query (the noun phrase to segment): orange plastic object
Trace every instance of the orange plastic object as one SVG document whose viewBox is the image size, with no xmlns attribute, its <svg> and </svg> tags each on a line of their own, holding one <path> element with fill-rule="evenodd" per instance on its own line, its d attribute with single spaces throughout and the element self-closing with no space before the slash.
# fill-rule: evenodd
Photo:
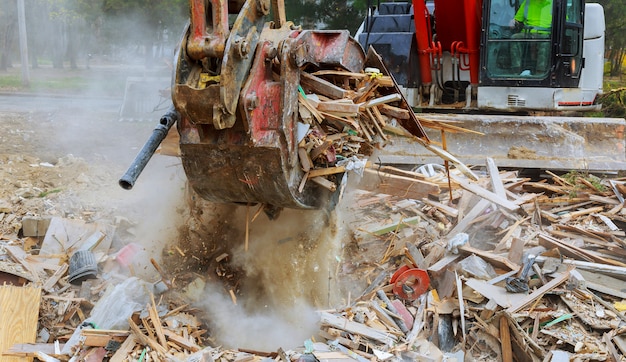
<svg viewBox="0 0 626 362">
<path fill-rule="evenodd" d="M 395 279 L 392 277 L 393 289 L 394 294 L 400 298 L 406 300 L 414 300 L 427 291 L 430 284 L 429 276 L 425 270 L 414 268 L 405 270 L 400 274 L 396 276 L 402 269 L 401 267 L 394 275 Z"/>
</svg>

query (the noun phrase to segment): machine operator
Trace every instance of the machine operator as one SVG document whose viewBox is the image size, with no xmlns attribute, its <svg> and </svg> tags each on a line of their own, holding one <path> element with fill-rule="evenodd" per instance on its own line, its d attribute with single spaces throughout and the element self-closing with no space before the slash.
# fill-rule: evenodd
<svg viewBox="0 0 626 362">
<path fill-rule="evenodd" d="M 547 67 L 549 63 L 550 51 L 550 41 L 552 21 L 552 0 L 524 0 L 510 23 L 511 27 L 518 31 L 510 37 L 513 39 L 535 39 L 539 40 L 532 43 L 536 48 L 534 73 L 539 74 L 543 74 L 548 71 Z M 524 76 L 531 76 L 534 70 L 528 69 L 531 62 L 522 60 L 527 60 L 532 52 L 529 51 L 531 43 L 521 41 L 514 41 L 511 45 L 511 65 L 515 73 Z"/>
</svg>

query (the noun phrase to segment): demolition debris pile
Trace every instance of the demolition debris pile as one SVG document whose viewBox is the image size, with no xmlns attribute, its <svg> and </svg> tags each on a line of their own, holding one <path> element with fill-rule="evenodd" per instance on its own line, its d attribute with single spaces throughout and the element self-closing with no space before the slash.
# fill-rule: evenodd
<svg viewBox="0 0 626 362">
<path fill-rule="evenodd" d="M 449 179 L 443 171 L 427 174 L 391 168 L 368 169 L 360 183 L 346 193 L 337 212 L 348 212 L 354 218 L 347 224 L 350 236 L 337 260 L 336 277 L 352 281 L 342 306 L 318 311 L 319 331 L 299 348 L 271 351 L 220 348 L 210 330 L 208 317 L 170 286 L 173 276 L 148 281 L 115 273 L 122 268 L 128 272 L 132 242 L 115 250 L 110 242 L 128 230 L 123 221 L 113 226 L 75 219 L 24 214 L 22 209 L 12 207 L 11 201 L 28 200 L 24 195 L 13 198 L 4 195 L 2 214 L 2 275 L 7 284 L 0 288 L 2 349 L 5 356 L 36 357 L 42 360 L 68 360 L 75 355 L 85 359 L 122 361 L 126 359 L 232 361 L 271 359 L 289 361 L 313 355 L 320 360 L 387 360 L 454 357 L 461 361 L 465 357 L 508 361 L 515 355 L 524 360 L 542 360 L 563 355 L 591 360 L 619 360 L 626 351 L 623 283 L 626 278 L 624 180 L 604 179 L 574 171 L 561 176 L 550 172 L 540 181 L 525 178 L 512 171 L 500 171 L 490 159 L 476 182 L 467 179 L 452 168 Z"/>
<path fill-rule="evenodd" d="M 0 172 L 6 181 L 0 190 L 0 277 L 5 285 L 0 288 L 0 352 L 3 356 L 47 360 L 102 360 L 253 361 L 268 358 L 281 361 L 314 360 L 335 361 L 481 359 L 490 361 L 579 359 L 592 361 L 619 360 L 626 354 L 625 325 L 626 295 L 622 287 L 626 276 L 626 182 L 622 179 L 604 179 L 581 172 L 559 174 L 548 171 L 537 179 L 526 178 L 515 171 L 500 170 L 491 158 L 471 172 L 428 165 L 411 171 L 362 162 L 360 176 L 352 175 L 335 212 L 343 218 L 329 218 L 328 229 L 344 230 L 337 252 L 315 255 L 328 257 L 328 280 L 339 281 L 341 302 L 311 298 L 317 306 L 315 331 L 299 345 L 260 351 L 247 346 L 227 347 L 214 327 L 216 317 L 201 308 L 206 286 L 220 284 L 233 305 L 242 302 L 241 287 L 244 278 L 234 261 L 246 252 L 263 261 L 265 255 L 252 249 L 220 249 L 225 245 L 243 240 L 256 217 L 264 218 L 260 208 L 245 211 L 244 222 L 230 213 L 205 209 L 189 211 L 188 231 L 166 248 L 162 262 L 157 260 L 158 251 L 146 252 L 139 241 L 143 236 L 134 221 L 104 207 L 82 205 L 87 199 L 76 193 L 85 189 L 106 194 L 109 202 L 115 194 L 97 189 L 107 178 L 102 173 L 92 174 L 83 159 L 67 156 L 51 163 L 30 156 L 2 155 Z M 302 126 L 298 155 L 309 180 L 333 190 L 335 174 L 347 170 L 336 161 L 357 157 L 360 161 L 388 137 L 412 137 L 393 125 L 410 115 L 397 106 L 398 97 L 385 75 L 319 70 L 303 74 L 299 113 Z M 309 275 L 308 284 L 294 284 L 278 277 L 268 294 L 283 289 L 324 288 Z M 301 247 L 291 238 L 268 232 L 276 238 L 269 252 L 281 253 Z M 199 219 L 213 217 L 222 223 L 209 234 Z M 264 328 L 283 328 L 286 336 L 296 332 L 278 321 Z M 311 256 L 313 250 L 302 246 L 299 254 Z M 304 223 L 290 221 L 307 234 Z M 304 264 L 293 263 L 294 275 Z"/>
</svg>

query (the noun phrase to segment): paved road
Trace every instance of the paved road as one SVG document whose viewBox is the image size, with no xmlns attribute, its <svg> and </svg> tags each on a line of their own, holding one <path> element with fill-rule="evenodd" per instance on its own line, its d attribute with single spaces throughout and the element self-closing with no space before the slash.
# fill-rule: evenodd
<svg viewBox="0 0 626 362">
<path fill-rule="evenodd" d="M 70 111 L 74 110 L 79 111 L 91 111 L 99 113 L 119 113 L 122 102 L 122 98 L 104 98 L 73 96 L 41 95 L 36 95 L 25 93 L 0 93 L 0 112 L 47 112 Z"/>
</svg>

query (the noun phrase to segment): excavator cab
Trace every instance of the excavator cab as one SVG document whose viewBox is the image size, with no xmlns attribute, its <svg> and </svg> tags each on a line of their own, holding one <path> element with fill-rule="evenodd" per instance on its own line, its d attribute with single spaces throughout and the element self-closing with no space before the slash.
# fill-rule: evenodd
<svg viewBox="0 0 626 362">
<path fill-rule="evenodd" d="M 579 113 L 600 110 L 599 98 L 603 90 L 604 44 L 605 21 L 602 5 L 581 0 L 412 0 L 407 7 L 398 6 L 396 2 L 379 4 L 370 10 L 356 36 L 363 47 L 373 46 L 385 61 L 404 92 L 409 103 L 422 119 L 449 122 L 483 135 L 451 133 L 445 139 L 448 150 L 466 164 L 482 164 L 486 156 L 496 159 L 499 166 L 521 168 L 581 169 L 602 171 L 626 169 L 624 119 L 582 117 Z M 381 161 L 395 164 L 439 162 L 422 149 L 407 142 L 398 142 L 385 148 L 389 156 L 380 157 Z M 431 140 L 444 142 L 444 138 L 434 131 L 428 134 Z M 542 21 L 533 24 L 523 20 L 532 17 Z M 412 14 L 413 24 L 404 20 Z"/>
<path fill-rule="evenodd" d="M 596 25 L 605 23 L 597 4 L 586 4 L 581 0 L 485 0 L 483 7 L 483 23 L 481 65 L 481 87 L 478 100 L 479 107 L 502 109 L 506 107 L 515 108 L 525 107 L 534 109 L 551 110 L 565 109 L 578 110 L 598 107 L 594 101 L 602 88 L 602 73 L 600 69 L 604 60 L 597 55 L 603 54 L 603 47 L 592 40 L 603 37 L 603 28 Z M 585 8 L 590 12 L 589 28 L 585 28 Z M 522 87 L 513 92 L 510 87 Z"/>
</svg>

